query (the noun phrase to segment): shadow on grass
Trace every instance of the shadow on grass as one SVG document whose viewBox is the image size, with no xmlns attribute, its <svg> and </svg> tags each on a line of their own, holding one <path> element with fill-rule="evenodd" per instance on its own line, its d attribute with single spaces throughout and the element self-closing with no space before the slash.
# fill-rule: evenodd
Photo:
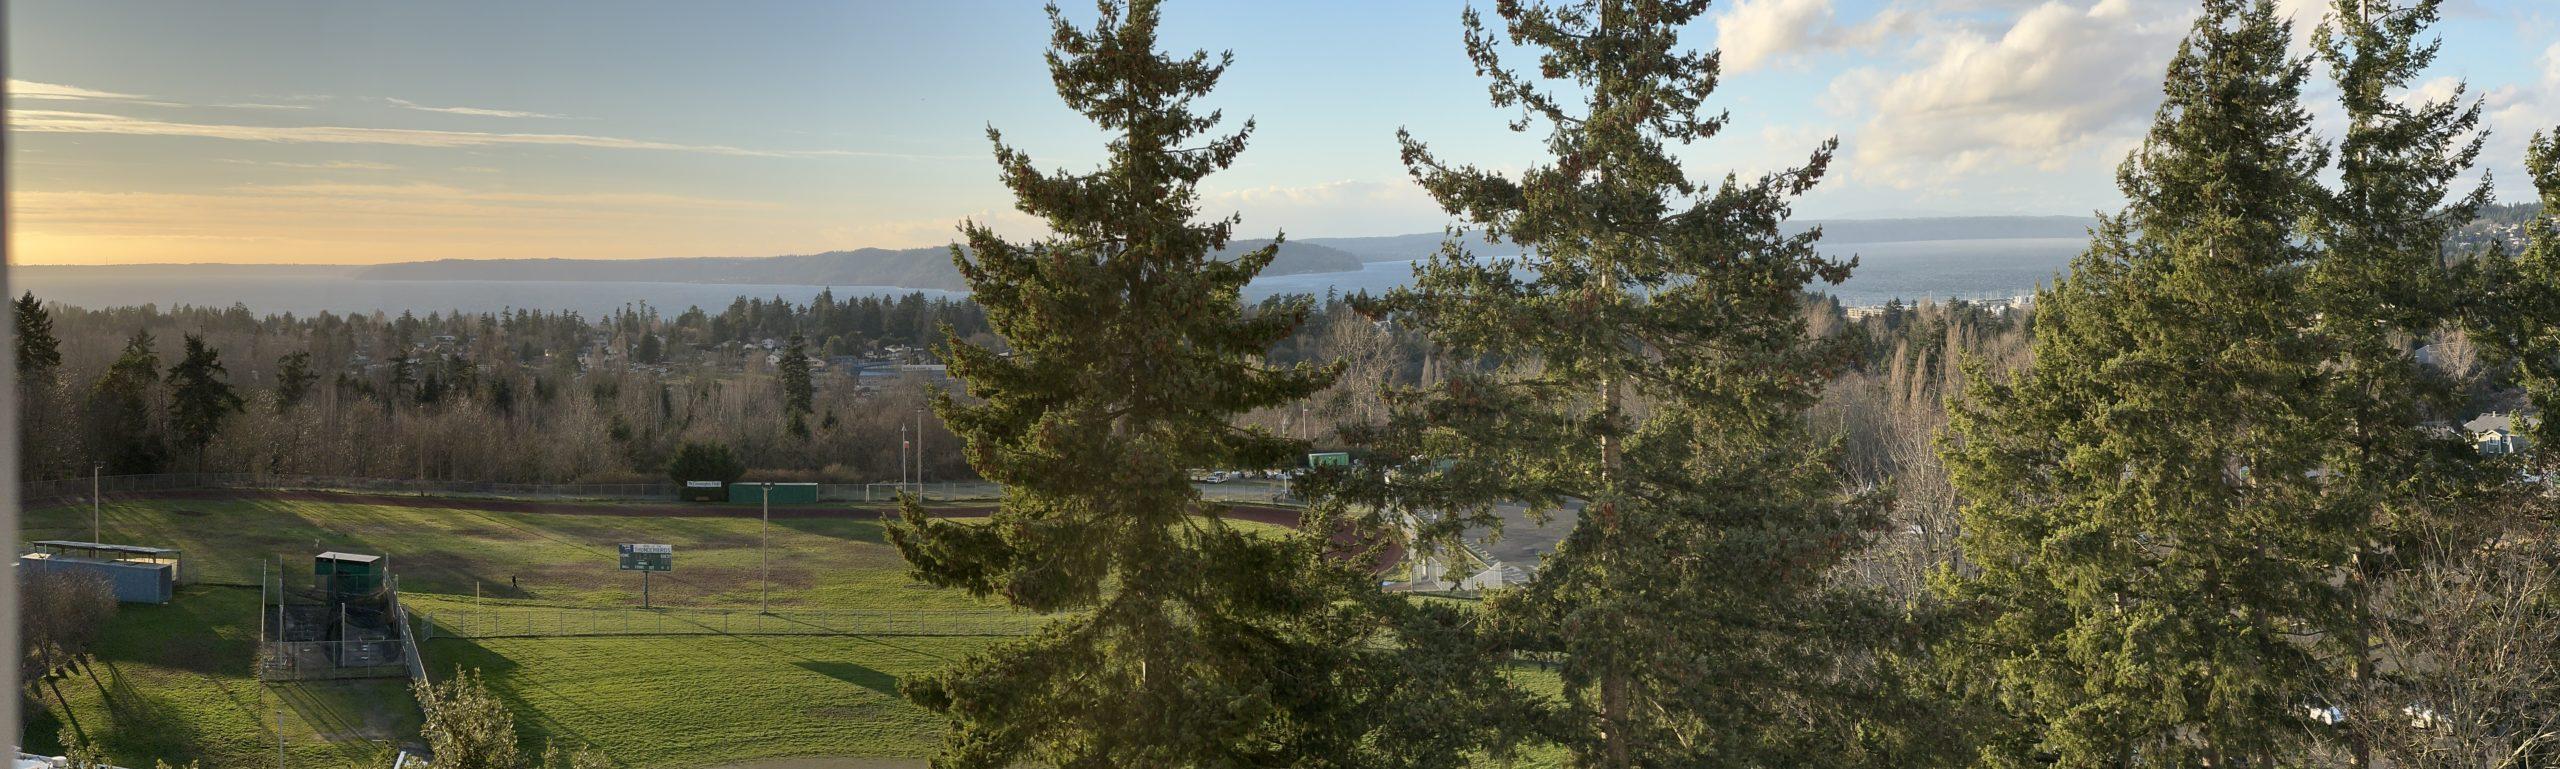
<svg viewBox="0 0 2560 769">
<path fill-rule="evenodd" d="M 887 673 L 859 664 L 844 662 L 799 661 L 792 664 L 798 667 L 872 690 L 894 699 L 900 698 L 897 678 Z"/>
<path fill-rule="evenodd" d="M 878 513 L 867 510 L 848 511 L 838 517 L 810 518 L 782 518 L 772 521 L 775 526 L 804 534 L 847 541 L 879 545 L 887 545 L 884 528 Z"/>
</svg>

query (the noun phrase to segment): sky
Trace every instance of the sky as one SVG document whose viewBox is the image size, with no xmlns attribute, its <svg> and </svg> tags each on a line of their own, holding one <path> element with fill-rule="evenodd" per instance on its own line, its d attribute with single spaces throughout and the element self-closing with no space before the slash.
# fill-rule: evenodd
<svg viewBox="0 0 2560 769">
<path fill-rule="evenodd" d="M 1057 101 L 1043 64 L 1049 24 L 1037 1 L 987 0 L 708 3 L 643 0 L 572 2 L 161 1 L 15 0 L 7 18 L 11 259 L 22 264 L 214 262 L 355 264 L 442 258 L 745 256 L 947 244 L 964 218 L 1022 236 L 1040 231 L 998 184 L 985 131 L 995 127 L 1044 167 L 1083 170 L 1102 162 L 1104 137 Z M 2136 144 L 2158 101 L 2160 73 L 2195 12 L 2186 0 L 1730 0 L 1687 30 L 1689 43 L 1722 50 L 1726 79 L 1709 106 L 1732 115 L 1723 135 L 1680 150 L 1695 176 L 1750 175 L 1801 163 L 1828 136 L 1842 141 L 1829 178 L 1796 207 L 1809 218 L 2089 213 L 2118 206 L 2112 170 Z M 1540 161 L 1538 135 L 1511 133 L 1462 51 L 1459 0 L 1169 0 L 1161 36 L 1167 48 L 1233 51 L 1236 62 L 1208 104 L 1256 127 L 1241 163 L 1203 183 L 1205 214 L 1241 213 L 1244 235 L 1355 236 L 1437 231 L 1450 219 L 1409 181 L 1394 136 L 1406 128 L 1446 159 L 1514 170 Z M 2460 83 L 2484 103 L 2491 133 L 2481 164 L 2504 201 L 2525 199 L 2522 147 L 2533 131 L 2560 128 L 2560 7 L 2540 0 L 2448 0 L 2444 54 L 2417 94 L 2447 94 Z M 2324 1 L 2282 0 L 2306 41 Z M 1065 0 L 1070 19 L 1091 19 L 1089 4 Z M 2315 105 L 2335 100 L 2324 81 L 2309 96 Z M 2321 109 L 2321 128 L 2335 135 L 2335 109 Z"/>
</svg>

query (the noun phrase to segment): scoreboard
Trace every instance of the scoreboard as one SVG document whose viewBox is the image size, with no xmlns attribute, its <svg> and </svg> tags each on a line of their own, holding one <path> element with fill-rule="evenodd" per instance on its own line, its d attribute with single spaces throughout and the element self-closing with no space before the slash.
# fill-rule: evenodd
<svg viewBox="0 0 2560 769">
<path fill-rule="evenodd" d="M 621 544 L 619 548 L 619 570 L 653 572 L 672 572 L 672 546 L 665 544 Z"/>
</svg>

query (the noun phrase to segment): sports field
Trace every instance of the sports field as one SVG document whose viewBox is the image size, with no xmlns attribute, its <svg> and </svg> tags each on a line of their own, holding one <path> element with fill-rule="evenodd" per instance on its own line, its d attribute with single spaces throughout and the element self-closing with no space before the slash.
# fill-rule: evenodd
<svg viewBox="0 0 2560 769">
<path fill-rule="evenodd" d="M 512 706 L 528 739 L 556 738 L 595 745 L 620 765 L 647 768 L 715 765 L 747 759 L 813 756 L 919 757 L 931 752 L 939 725 L 895 694 L 897 679 L 943 665 L 1034 627 L 1040 620 L 958 592 L 917 584 L 883 534 L 877 511 L 832 507 L 780 508 L 766 530 L 750 508 L 526 503 L 284 494 L 235 498 L 163 498 L 111 502 L 102 511 L 104 540 L 183 549 L 186 587 L 169 607 L 126 607 L 101 648 L 98 684 L 63 682 L 68 714 L 122 766 L 205 757 L 207 766 L 271 765 L 280 710 L 290 766 L 372 766 L 389 746 L 415 738 L 416 711 L 397 681 L 266 687 L 250 677 L 258 595 L 255 586 L 262 564 L 283 569 L 292 585 L 308 582 L 311 554 L 335 549 L 388 555 L 408 606 L 445 631 L 422 643 L 432 676 L 475 666 Z M 651 578 L 653 612 L 638 612 L 640 575 L 615 569 L 618 543 L 673 544 L 676 571 Z M 28 539 L 89 539 L 89 509 L 81 506 L 28 511 L 21 534 Z M 759 616 L 758 539 L 765 537 L 774 617 Z M 28 724 L 32 745 L 46 748 L 59 722 L 43 715 Z"/>
</svg>

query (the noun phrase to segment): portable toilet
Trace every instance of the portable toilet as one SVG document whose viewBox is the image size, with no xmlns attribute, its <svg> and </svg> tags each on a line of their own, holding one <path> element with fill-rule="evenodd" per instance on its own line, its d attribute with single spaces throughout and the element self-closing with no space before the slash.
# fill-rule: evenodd
<svg viewBox="0 0 2560 769">
<path fill-rule="evenodd" d="M 370 594 L 383 586 L 383 556 L 337 552 L 333 551 L 320 554 L 314 558 L 314 588 L 327 592 L 334 600 Z"/>
</svg>

